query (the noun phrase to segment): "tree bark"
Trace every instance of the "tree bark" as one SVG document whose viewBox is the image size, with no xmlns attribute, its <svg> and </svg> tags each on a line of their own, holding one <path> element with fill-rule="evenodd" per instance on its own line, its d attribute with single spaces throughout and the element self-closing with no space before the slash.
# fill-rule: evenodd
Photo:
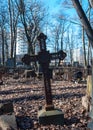
<svg viewBox="0 0 93 130">
<path fill-rule="evenodd" d="M 84 31 L 84 27 L 82 27 L 82 40 L 84 53 L 84 65 L 85 69 L 87 65 L 86 56 L 86 49 L 85 44 Z"/>
<path fill-rule="evenodd" d="M 93 0 L 89 0 L 91 6 L 93 9 Z"/>
<path fill-rule="evenodd" d="M 5 57 L 4 54 L 4 48 L 5 44 L 4 40 L 5 42 L 4 35 L 4 30 L 2 28 L 1 32 L 2 30 L 2 62 L 4 66 Z"/>
<path fill-rule="evenodd" d="M 80 20 L 82 24 L 83 25 L 89 40 L 93 48 L 93 31 L 91 26 L 86 15 L 85 14 L 85 13 L 80 4 L 79 0 L 72 0 L 72 2 L 77 12 L 79 17 L 80 17 Z"/>
</svg>

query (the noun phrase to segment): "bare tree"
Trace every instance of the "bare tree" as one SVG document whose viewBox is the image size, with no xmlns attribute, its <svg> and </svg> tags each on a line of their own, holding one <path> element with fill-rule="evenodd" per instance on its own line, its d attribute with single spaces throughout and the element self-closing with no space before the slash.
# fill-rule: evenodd
<svg viewBox="0 0 93 130">
<path fill-rule="evenodd" d="M 72 2 L 80 18 L 80 20 L 82 24 L 83 27 L 84 25 L 84 28 L 87 34 L 88 38 L 89 39 L 92 46 L 93 48 L 93 31 L 91 26 L 86 15 L 85 14 L 84 10 L 83 10 L 81 5 L 80 4 L 79 0 L 75 1 L 77 0 L 72 0 Z"/>
<path fill-rule="evenodd" d="M 17 27 L 18 21 L 19 13 L 16 6 L 15 1 L 11 0 L 8 0 L 8 6 L 9 14 L 9 18 L 10 32 L 10 37 L 11 47 L 11 51 L 10 58 L 14 58 L 15 59 L 14 61 L 15 63 L 14 64 L 16 67 L 16 46 L 17 32 Z"/>
<path fill-rule="evenodd" d="M 72 5 L 73 4 L 80 18 L 80 20 L 82 24 L 81 23 L 82 33 L 82 41 L 83 45 L 82 43 L 84 52 L 84 58 L 85 66 L 87 66 L 86 55 L 86 46 L 85 42 L 86 44 L 85 39 L 86 34 L 87 34 L 89 40 L 89 44 L 90 42 L 92 46 L 93 44 L 93 39 L 92 34 L 93 36 L 93 31 L 91 27 L 90 23 L 86 15 L 85 14 L 84 10 L 82 8 L 83 4 L 81 3 L 84 1 L 80 0 L 81 1 L 77 0 L 78 1 L 72 0 L 72 4 L 71 5 L 71 1 L 69 2 L 66 0 L 65 0 L 64 5 L 67 6 L 67 9 L 69 4 L 70 6 L 69 7 L 70 9 Z M 88 8 L 86 12 L 86 13 L 89 12 L 90 9 Z M 86 31 L 86 33 L 85 35 L 84 31 Z M 71 19 L 70 21 L 72 22 Z M 76 23 L 75 21 L 74 23 Z"/>
<path fill-rule="evenodd" d="M 0 35 L 1 39 L 2 51 L 2 63 L 4 66 L 5 62 L 6 54 L 5 56 L 6 49 L 8 49 L 9 48 L 5 48 L 7 44 L 6 45 L 7 36 L 6 38 L 7 28 L 6 30 L 8 21 L 7 18 L 7 13 L 5 9 L 3 7 L 3 10 L 1 6 L 0 11 L 0 28 L 1 34 L 0 32 L 1 37 Z M 7 51 L 8 51 L 9 50 L 7 50 Z M 8 54 L 7 53 L 7 55 L 8 55 Z"/>
<path fill-rule="evenodd" d="M 90 60 L 91 61 L 90 59 L 92 59 L 92 54 L 91 47 L 90 40 L 88 40 L 88 50 L 87 61 L 87 65 L 90 65 L 91 64 Z M 91 9 L 90 0 L 88 0 L 88 6 L 89 4 L 88 9 L 88 19 L 90 23 L 91 21 Z"/>
<path fill-rule="evenodd" d="M 75 45 L 75 38 L 74 40 L 75 36 L 73 31 L 73 27 L 71 30 L 70 26 L 67 31 L 67 36 L 65 41 L 66 45 L 66 49 L 68 53 L 70 59 L 70 63 L 73 64 L 73 56 L 74 56 L 73 52 Z"/>
<path fill-rule="evenodd" d="M 85 37 L 84 32 L 84 27 L 82 27 L 82 40 L 84 53 L 84 67 L 88 66 L 87 65 L 86 56 L 86 51 L 85 43 L 85 39 L 84 35 Z"/>
<path fill-rule="evenodd" d="M 54 39 L 55 43 L 55 52 L 58 52 L 59 48 L 59 38 L 60 30 L 60 26 L 58 25 L 56 25 L 54 29 L 54 35 L 55 41 Z"/>
<path fill-rule="evenodd" d="M 41 7 L 41 4 L 37 1 L 36 0 L 32 1 L 28 4 L 27 1 L 23 0 L 19 0 L 18 2 L 17 0 L 17 6 L 20 13 L 20 18 L 24 28 L 25 34 L 27 39 L 28 47 L 28 53 L 30 54 L 34 54 L 35 52 L 35 44 L 37 40 L 37 36 L 38 36 L 41 30 L 40 27 L 45 15 L 45 11 L 43 7 Z"/>
<path fill-rule="evenodd" d="M 60 19 L 63 17 L 59 17 L 60 23 L 59 27 L 60 29 L 60 35 L 59 33 L 60 37 L 60 41 L 59 41 L 61 49 L 60 47 L 60 49 L 63 50 L 64 48 L 64 36 L 66 31 L 67 31 L 70 24 L 65 20 L 64 19 Z"/>
</svg>

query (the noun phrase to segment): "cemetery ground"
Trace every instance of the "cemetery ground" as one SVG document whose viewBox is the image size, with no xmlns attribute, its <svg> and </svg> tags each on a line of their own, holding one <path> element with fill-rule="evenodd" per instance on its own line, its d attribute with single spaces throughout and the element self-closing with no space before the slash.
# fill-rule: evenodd
<svg viewBox="0 0 93 130">
<path fill-rule="evenodd" d="M 69 81 L 59 80 L 52 80 L 51 83 L 52 92 L 53 100 L 54 107 L 57 108 L 61 109 L 64 114 L 64 124 L 63 126 L 59 125 L 52 125 L 54 124 L 44 126 L 38 123 L 38 112 L 45 104 L 44 89 L 43 80 L 37 79 L 35 80 L 32 78 L 27 79 L 22 77 L 17 79 L 13 78 L 13 76 L 11 75 L 9 76 L 3 77 L 3 85 L 0 85 L 0 103 L 4 103 L 11 102 L 13 103 L 14 111 L 15 114 L 18 127 L 18 130 L 89 130 L 87 127 L 88 122 L 91 120 L 88 115 L 88 113 L 82 105 L 82 97 L 85 96 L 86 92 L 86 83 L 74 83 Z"/>
</svg>

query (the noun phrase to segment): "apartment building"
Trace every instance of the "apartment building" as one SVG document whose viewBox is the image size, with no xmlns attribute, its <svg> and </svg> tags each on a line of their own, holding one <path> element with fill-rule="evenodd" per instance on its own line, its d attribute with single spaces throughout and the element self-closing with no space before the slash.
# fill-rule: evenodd
<svg viewBox="0 0 93 130">
<path fill-rule="evenodd" d="M 83 48 L 81 46 L 80 48 L 74 49 L 73 52 L 73 61 L 76 62 L 78 61 L 80 65 L 81 63 L 83 66 L 84 63 L 84 55 Z"/>
<path fill-rule="evenodd" d="M 16 54 L 19 55 L 23 55 L 27 53 L 28 46 L 27 43 L 25 39 L 26 39 L 24 33 L 24 29 L 22 28 L 18 28 L 17 33 L 17 44 L 16 48 L 17 46 L 16 50 Z"/>
</svg>

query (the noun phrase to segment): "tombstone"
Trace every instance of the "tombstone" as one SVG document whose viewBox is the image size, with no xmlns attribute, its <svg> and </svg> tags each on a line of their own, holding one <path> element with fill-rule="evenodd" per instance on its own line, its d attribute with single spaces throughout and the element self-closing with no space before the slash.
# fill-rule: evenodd
<svg viewBox="0 0 93 130">
<path fill-rule="evenodd" d="M 37 37 L 37 38 L 39 42 L 40 48 L 40 53 L 39 51 L 38 55 L 32 56 L 26 55 L 28 54 L 24 55 L 24 58 L 23 56 L 22 61 L 26 64 L 30 64 L 31 60 L 33 62 L 38 61 L 42 68 L 43 75 L 44 79 L 44 83 L 45 95 L 45 101 L 46 101 L 45 105 L 43 109 L 39 111 L 38 112 L 39 123 L 45 125 L 51 124 L 62 125 L 64 124 L 64 116 L 63 112 L 59 109 L 58 108 L 54 108 L 54 106 L 52 100 L 51 86 L 50 79 L 52 77 L 48 76 L 50 75 L 49 65 L 50 61 L 55 59 L 59 59 L 63 60 L 66 56 L 66 53 L 62 51 L 62 50 L 56 53 L 51 53 L 50 55 L 49 51 L 46 50 L 46 42 L 47 36 L 42 33 Z"/>
<path fill-rule="evenodd" d="M 83 74 L 81 71 L 78 71 L 74 73 L 73 76 L 72 76 L 74 81 L 80 82 L 82 80 Z"/>
<path fill-rule="evenodd" d="M 9 102 L 8 103 L 4 103 L 2 104 L 1 102 L 0 107 L 0 129 L 5 130 L 9 130 L 7 129 L 12 130 L 17 130 L 16 118 L 15 117 L 13 107 L 13 103 Z"/>
<path fill-rule="evenodd" d="M 25 70 L 23 74 L 23 77 L 28 78 L 33 77 L 31 78 L 35 77 L 34 78 L 38 75 L 34 72 L 36 71 L 32 69 L 33 70 Z"/>
<path fill-rule="evenodd" d="M 88 97 L 92 98 L 91 99 L 90 101 L 90 105 L 89 108 L 90 106 L 89 115 L 90 119 L 91 117 L 91 122 L 87 123 L 89 124 L 87 125 L 90 130 L 93 130 L 93 58 L 92 61 L 92 67 L 88 66 L 88 71 L 87 84 L 87 91 Z M 92 53 L 93 53 L 93 52 L 92 51 Z M 88 101 L 89 101 L 89 100 L 88 99 Z"/>
<path fill-rule="evenodd" d="M 1 65 L 1 57 L 0 59 L 0 67 Z"/>
<path fill-rule="evenodd" d="M 14 62 L 15 64 L 14 59 L 15 58 L 8 58 L 6 62 L 6 67 L 8 68 L 8 72 L 11 74 L 13 74 L 14 69 L 15 65 Z"/>
<path fill-rule="evenodd" d="M 90 103 L 91 104 L 90 102 L 92 97 L 92 75 L 91 71 L 92 71 L 90 66 L 88 66 L 87 69 L 87 82 L 86 95 L 82 97 L 82 106 L 84 106 L 87 111 L 90 111 L 91 107 Z"/>
<path fill-rule="evenodd" d="M 3 85 L 3 81 L 2 76 L 3 78 L 2 74 L 3 75 L 1 71 L 0 74 L 0 85 Z"/>
<path fill-rule="evenodd" d="M 73 62 L 73 67 L 79 67 L 79 63 L 80 62 L 77 61 Z"/>
<path fill-rule="evenodd" d="M 6 67 L 10 68 L 14 68 L 14 58 L 9 58 L 6 62 Z"/>
</svg>

